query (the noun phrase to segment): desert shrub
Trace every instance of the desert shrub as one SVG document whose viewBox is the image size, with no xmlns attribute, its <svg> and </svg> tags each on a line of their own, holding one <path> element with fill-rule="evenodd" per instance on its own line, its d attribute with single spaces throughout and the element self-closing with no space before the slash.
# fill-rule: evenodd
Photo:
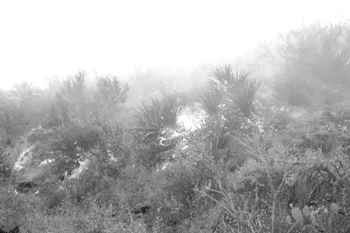
<svg viewBox="0 0 350 233">
<path fill-rule="evenodd" d="M 4 182 L 4 180 L 10 178 L 10 177 L 12 173 L 12 167 L 11 162 L 8 157 L 9 157 L 9 147 L 1 143 L 0 146 L 0 178 L 1 182 Z"/>
<path fill-rule="evenodd" d="M 291 108 L 297 108 L 316 109 L 323 102 L 321 92 L 322 88 L 320 84 L 315 80 L 309 78 L 301 77 L 296 78 L 292 77 L 287 80 L 278 83 L 274 85 L 273 90 L 273 96 L 277 104 Z"/>
<path fill-rule="evenodd" d="M 348 21 L 334 24 L 327 24 L 317 21 L 307 25 L 304 24 L 297 28 L 289 31 L 280 37 L 278 43 L 274 48 L 270 47 L 266 49 L 265 54 L 260 58 L 265 59 L 269 59 L 267 63 L 273 67 L 275 80 L 277 83 L 274 88 L 279 100 L 292 105 L 305 105 L 312 108 L 322 105 L 332 106 L 349 99 L 349 66 L 348 62 L 350 49 L 348 45 L 350 31 L 348 27 Z M 305 78 L 302 79 L 294 79 L 301 76 Z"/>
<path fill-rule="evenodd" d="M 127 85 L 120 82 L 117 77 L 113 76 L 114 77 L 101 77 L 97 78 L 96 88 L 96 92 L 94 94 L 94 102 L 100 106 L 101 109 L 101 104 L 105 108 L 114 108 L 125 102 L 127 97 L 127 93 L 129 89 Z"/>
<path fill-rule="evenodd" d="M 122 174 L 116 182 L 112 191 L 113 196 L 115 197 L 114 210 L 113 214 L 116 221 L 123 223 L 123 222 L 129 227 L 135 227 L 141 223 L 149 229 L 156 228 L 159 221 L 160 216 L 158 211 L 164 202 L 164 195 L 162 188 L 167 182 L 164 176 L 156 172 L 151 172 L 146 168 L 140 165 L 138 166 L 133 166 L 129 165 L 123 169 Z M 143 211 L 144 208 L 148 210 Z"/>
<path fill-rule="evenodd" d="M 226 65 L 223 67 L 219 67 L 215 68 L 212 72 L 212 77 L 222 84 L 220 85 L 226 86 L 224 87 L 233 86 L 243 86 L 246 82 L 248 75 L 247 73 L 238 73 L 238 71 L 235 73 L 230 65 Z"/>
<path fill-rule="evenodd" d="M 45 200 L 45 204 L 48 213 L 56 213 L 61 207 L 65 201 L 67 201 L 68 198 L 66 193 L 62 191 L 58 191 L 51 193 L 51 195 L 47 196 Z"/>
<path fill-rule="evenodd" d="M 301 151 L 297 140 L 285 141 L 281 135 L 288 132 L 271 130 L 267 126 L 262 133 L 264 137 L 257 136 L 250 139 L 246 137 L 237 138 L 237 134 L 232 136 L 235 142 L 243 146 L 242 150 L 246 152 L 247 157 L 238 167 L 225 173 L 214 173 L 213 179 L 215 182 L 207 183 L 198 188 L 197 191 L 215 202 L 219 212 L 210 217 L 218 220 L 213 222 L 211 227 L 216 228 L 218 232 L 230 232 L 236 230 L 240 232 L 270 232 L 274 230 L 286 232 L 293 226 L 286 224 L 285 217 L 292 210 L 287 206 L 292 203 L 300 208 L 311 203 L 329 208 L 330 202 L 339 204 L 339 209 L 345 209 L 345 205 L 341 206 L 344 189 L 348 184 L 345 178 L 347 173 L 348 159 L 341 146 L 333 146 L 327 151 L 318 150 L 322 146 L 333 140 L 327 138 L 320 144 L 317 150 L 312 148 Z M 289 132 L 291 136 L 309 134 L 305 123 L 311 127 L 310 121 L 319 127 L 319 120 L 313 118 L 300 125 L 299 131 Z M 337 216 L 335 221 L 343 222 L 338 229 L 347 229 L 345 217 Z M 298 229 L 304 229 L 309 228 L 315 231 L 317 226 L 305 225 Z M 195 221 L 204 221 L 200 217 L 205 219 L 205 215 L 198 215 Z M 217 166 L 218 171 L 226 171 L 221 168 Z M 300 153 L 290 153 L 296 150 Z M 347 139 L 343 131 L 342 136 Z M 343 127 L 338 124 L 339 130 Z M 228 216 L 229 221 L 223 216 Z M 314 197 L 320 197 L 316 201 Z"/>
<path fill-rule="evenodd" d="M 196 186 L 208 181 L 212 177 L 208 177 L 205 173 L 199 169 L 194 168 L 190 166 L 182 165 L 173 165 L 170 169 L 166 171 L 166 175 L 168 183 L 163 189 L 166 193 L 167 196 L 166 201 L 166 205 L 170 212 L 162 216 L 163 220 L 164 220 L 166 225 L 172 224 L 170 222 L 178 221 L 177 225 L 179 225 L 182 221 L 186 219 L 190 219 L 200 208 L 199 206 L 195 206 L 198 204 L 197 195 L 195 191 Z M 169 213 L 177 213 L 177 219 L 170 219 L 175 217 Z"/>
<path fill-rule="evenodd" d="M 124 169 L 131 164 L 138 165 L 145 165 L 142 161 L 147 160 L 147 154 L 149 151 L 149 146 L 142 142 L 142 135 L 141 133 L 131 129 L 131 130 L 119 124 L 114 125 L 110 125 L 109 128 L 103 129 L 102 133 L 101 142 L 99 146 L 100 153 L 96 157 L 99 162 L 104 173 L 105 174 L 111 177 L 118 178 Z"/>
<path fill-rule="evenodd" d="M 49 215 L 45 213 L 36 211 L 31 213 L 27 215 L 27 220 L 23 222 L 22 229 L 33 232 L 63 232 L 61 231 L 70 232 L 136 232 L 129 229 L 128 228 L 124 229 L 122 224 L 117 222 L 112 217 L 112 208 L 100 208 L 92 206 L 88 211 L 83 210 L 74 204 L 69 202 L 64 202 L 61 206 L 59 211 L 53 214 Z M 142 232 L 142 228 L 141 225 L 138 229 Z"/>
<path fill-rule="evenodd" d="M 84 151 L 87 151 L 97 146 L 100 139 L 100 135 L 99 131 L 96 127 L 90 126 L 83 127 L 79 127 L 71 125 L 62 129 L 60 134 L 60 138 L 54 142 L 52 150 L 59 150 L 68 155 L 73 156 L 77 154 L 77 149 L 79 148 Z"/>
<path fill-rule="evenodd" d="M 348 122 L 349 117 L 348 110 L 345 109 L 341 110 L 336 110 L 336 108 L 332 111 L 325 111 L 322 113 L 313 114 L 304 110 L 300 115 L 296 112 L 285 112 L 284 128 L 279 127 L 278 132 L 281 136 L 281 140 L 287 145 L 291 146 L 290 153 L 296 153 L 302 156 L 307 150 L 320 151 L 325 155 L 331 155 L 333 151 L 341 150 L 344 153 L 348 153 L 347 146 L 349 142 L 349 136 L 346 129 L 349 127 Z M 276 128 L 275 122 L 271 121 L 270 120 L 269 127 Z M 292 115 L 294 114 L 298 115 L 295 117 Z"/>
<path fill-rule="evenodd" d="M 253 81 L 248 79 L 248 73 L 238 72 L 234 73 L 232 68 L 230 65 L 226 65 L 226 66 L 218 68 L 212 71 L 212 75 L 211 75 L 213 79 L 211 83 L 220 91 L 224 92 L 226 96 L 226 104 L 230 105 L 245 116 L 248 117 L 255 111 L 254 107 L 255 97 L 257 91 L 260 85 L 260 82 Z M 207 99 L 207 101 L 211 99 Z"/>
<path fill-rule="evenodd" d="M 152 99 L 151 104 L 147 105 L 143 103 L 142 107 L 135 111 L 134 116 L 136 120 L 135 123 L 135 129 L 141 131 L 144 135 L 144 142 L 152 142 L 160 136 L 162 131 L 167 127 L 172 128 L 176 127 L 178 118 L 180 114 L 184 111 L 187 106 L 187 104 L 178 99 L 174 97 L 169 95 L 170 96 L 165 96 L 161 99 Z"/>
<path fill-rule="evenodd" d="M 346 110 L 342 112 L 322 115 L 316 114 L 295 116 L 293 112 L 286 114 L 284 127 L 277 129 L 274 121 L 258 118 L 245 122 L 250 130 L 233 131 L 225 130 L 225 120 L 221 118 L 209 118 L 205 121 L 200 130 L 186 136 L 184 144 L 176 147 L 175 154 L 179 157 L 174 161 L 183 161 L 177 165 L 172 164 L 167 170 L 169 182 L 164 191 L 171 197 L 169 203 L 165 205 L 176 213 L 176 209 L 181 209 L 180 215 L 175 215 L 186 231 L 210 231 L 216 228 L 218 232 L 231 232 L 238 229 L 242 232 L 252 232 L 261 230 L 261 232 L 281 231 L 286 232 L 293 228 L 284 220 L 291 210 L 289 204 L 296 206 L 310 205 L 327 206 L 330 201 L 339 205 L 342 210 L 346 209 L 343 199 L 348 196 L 343 194 L 347 184 L 346 179 L 340 178 L 347 174 L 347 157 L 345 148 L 347 144 L 348 136 L 344 129 L 348 127 Z M 315 231 L 317 226 L 307 224 L 296 229 Z M 196 222 L 190 226 L 185 224 L 189 219 Z M 319 137 L 320 132 L 327 133 L 328 137 Z M 338 229 L 347 229 L 347 225 L 342 224 Z M 344 218 L 338 216 L 339 221 L 344 223 Z M 311 144 L 306 146 L 306 137 Z M 320 200 L 313 200 L 315 196 L 319 196 Z M 205 210 L 211 210 L 209 216 Z M 181 228 L 177 226 L 174 230 Z M 197 224 L 202 224 L 200 228 Z"/>
<path fill-rule="evenodd" d="M 177 224 L 173 227 L 174 231 L 181 229 L 188 231 L 191 227 L 187 224 L 195 219 L 199 220 L 204 213 L 216 207 L 218 203 L 214 200 L 222 200 L 222 196 L 217 191 L 218 187 L 225 188 L 228 186 L 227 175 L 242 164 L 246 160 L 244 151 L 240 148 L 230 138 L 228 133 L 223 134 L 223 127 L 220 123 L 220 119 L 214 118 L 206 121 L 202 128 L 186 136 L 184 144 L 179 144 L 175 153 L 175 159 L 164 172 L 167 176 L 168 183 L 163 189 L 166 194 L 166 201 L 165 205 L 173 215 L 165 213 L 161 219 L 164 225 L 170 224 L 176 215 Z M 201 195 L 203 194 L 197 191 L 204 186 L 209 186 L 212 188 L 209 192 L 210 196 Z M 234 152 L 238 154 L 236 158 Z M 171 219 L 167 219 L 168 214 Z"/>
<path fill-rule="evenodd" d="M 3 136 L 11 138 L 19 135 L 22 133 L 24 133 L 23 128 L 27 128 L 25 120 L 25 114 L 24 109 L 21 108 L 18 102 L 12 98 L 7 94 L 1 91 L 0 96 L 1 94 L 0 109 L 0 119 L 1 125 L 0 123 L 1 130 L 5 135 Z"/>
<path fill-rule="evenodd" d="M 96 85 L 95 89 L 92 94 L 92 98 L 91 105 L 94 107 L 91 109 L 91 113 L 97 120 L 112 123 L 119 122 L 122 120 L 121 118 L 126 111 L 124 111 L 125 105 L 127 98 L 129 90 L 129 86 L 125 83 L 121 82 L 116 76 L 109 76 L 105 77 L 98 77 L 96 81 Z"/>
<path fill-rule="evenodd" d="M 222 92 L 218 89 L 212 86 L 211 87 L 211 88 L 205 92 L 200 96 L 199 103 L 200 103 L 203 110 L 210 116 L 217 115 L 220 111 L 220 105 L 223 104 L 223 98 L 224 96 Z"/>
<path fill-rule="evenodd" d="M 36 211 L 43 211 L 43 205 L 40 198 L 38 196 L 32 195 L 16 194 L 11 186 L 11 182 L 6 184 L 2 184 L 0 188 L 0 227 L 5 230 L 9 230 L 13 229 L 17 226 L 22 226 L 23 222 L 27 221 L 27 215 Z"/>
<path fill-rule="evenodd" d="M 291 70 L 297 70 L 311 74 L 316 78 L 324 81 L 327 83 L 333 83 L 342 84 L 347 83 L 349 69 L 347 64 L 349 48 L 346 41 L 348 40 L 349 30 L 347 26 L 348 22 L 335 24 L 323 24 L 319 22 L 315 22 L 309 25 L 303 25 L 299 28 L 295 30 L 292 30 L 284 36 L 284 44 L 281 45 L 283 52 L 281 54 L 284 60 L 288 65 Z"/>
<path fill-rule="evenodd" d="M 129 165 L 124 169 L 119 181 L 117 185 L 124 188 L 119 189 L 121 193 L 119 196 L 123 197 L 124 202 L 128 203 L 129 207 L 135 206 L 140 203 L 143 203 L 147 201 L 148 195 L 150 195 L 150 191 L 148 185 L 151 184 L 151 175 L 147 169 L 142 166 L 137 166 Z"/>
<path fill-rule="evenodd" d="M 82 71 L 73 76 L 67 78 L 63 80 L 59 91 L 56 95 L 56 104 L 53 109 L 54 111 L 53 117 L 58 118 L 62 128 L 59 129 L 58 133 L 61 137 L 59 145 L 67 148 L 67 150 L 71 150 L 75 147 L 79 147 L 85 150 L 95 146 L 99 141 L 100 133 L 107 128 L 115 123 L 113 121 L 117 113 L 121 111 L 121 106 L 126 100 L 128 89 L 127 85 L 122 83 L 115 77 L 98 77 L 96 83 L 96 87 L 90 91 L 87 87 L 86 73 Z"/>
<path fill-rule="evenodd" d="M 40 124 L 44 117 L 46 113 L 46 100 L 42 99 L 41 91 L 33 87 L 27 82 L 16 84 L 12 87 L 11 91 L 0 91 L 0 129 L 6 138 L 13 140 L 19 137 L 28 132 L 31 128 L 36 127 Z"/>
</svg>

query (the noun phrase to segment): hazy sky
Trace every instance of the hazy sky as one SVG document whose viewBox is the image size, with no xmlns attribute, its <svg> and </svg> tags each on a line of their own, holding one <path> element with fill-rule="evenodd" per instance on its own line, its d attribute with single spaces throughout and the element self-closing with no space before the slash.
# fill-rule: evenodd
<svg viewBox="0 0 350 233">
<path fill-rule="evenodd" d="M 45 78 L 62 77 L 74 74 L 80 70 L 86 70 L 90 75 L 101 74 L 113 74 L 124 76 L 131 74 L 134 68 L 140 66 L 169 66 L 173 67 L 194 66 L 205 60 L 215 62 L 242 54 L 254 47 L 262 40 L 275 38 L 279 33 L 284 32 L 292 26 L 300 25 L 303 20 L 307 23 L 316 19 L 338 21 L 350 18 L 350 1 L 321 1 L 295 0 L 291 1 L 275 0 L 236 1 L 176 0 L 171 1 L 165 0 L 93 0 L 44 0 L 40 1 L 30 0 L 0 0 L 0 88 L 7 88 L 13 83 L 25 80 L 38 84 L 43 83 Z"/>
</svg>

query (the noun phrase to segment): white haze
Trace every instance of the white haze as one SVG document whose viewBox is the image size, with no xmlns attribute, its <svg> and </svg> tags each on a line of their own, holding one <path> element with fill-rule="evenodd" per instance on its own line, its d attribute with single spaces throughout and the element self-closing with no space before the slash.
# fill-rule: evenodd
<svg viewBox="0 0 350 233">
<path fill-rule="evenodd" d="M 173 68 L 194 67 L 206 61 L 213 62 L 229 61 L 235 57 L 246 53 L 265 39 L 269 40 L 303 22 L 308 23 L 316 19 L 337 22 L 349 18 L 350 5 L 349 1 L 259 1 L 236 1 L 232 0 L 222 1 L 194 1 L 141 0 L 117 1 L 69 0 L 53 1 L 25 0 L 21 1 L 0 1 L 0 88 L 6 89 L 17 82 L 28 81 L 43 87 L 46 78 L 63 77 L 74 74 L 80 70 L 85 70 L 91 76 L 109 74 L 113 74 L 126 78 L 132 74 L 137 67 L 169 67 Z"/>
</svg>

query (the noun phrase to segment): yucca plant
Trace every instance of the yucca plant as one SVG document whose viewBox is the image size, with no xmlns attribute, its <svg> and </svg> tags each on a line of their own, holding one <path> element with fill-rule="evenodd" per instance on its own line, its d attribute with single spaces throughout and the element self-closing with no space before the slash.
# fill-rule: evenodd
<svg viewBox="0 0 350 233">
<path fill-rule="evenodd" d="M 315 65 L 312 70 L 315 77 L 321 80 L 326 83 L 348 86 L 350 83 L 350 52 L 345 50 L 337 52 L 336 51 L 330 52 L 325 52 L 315 59 Z"/>
<path fill-rule="evenodd" d="M 162 103 L 163 110 L 162 113 L 162 117 L 163 123 L 165 127 L 172 127 L 170 128 L 176 127 L 178 116 L 182 114 L 185 109 L 187 108 L 187 104 L 176 98 L 172 96 L 167 96 L 163 98 Z"/>
<path fill-rule="evenodd" d="M 147 105 L 146 104 L 142 102 L 142 107 L 140 107 L 136 112 L 135 110 L 134 116 L 136 119 L 135 123 L 136 129 L 142 131 L 144 135 L 144 140 L 149 140 L 153 139 L 153 140 L 157 138 L 162 128 L 164 127 L 162 117 L 162 110 L 160 101 L 156 99 L 152 99 L 151 104 Z"/>
<path fill-rule="evenodd" d="M 201 104 L 202 108 L 208 115 L 213 116 L 218 114 L 220 110 L 220 104 L 222 104 L 224 96 L 223 92 L 216 88 L 212 87 L 210 89 L 205 92 L 204 93 L 201 97 L 200 95 L 199 103 Z"/>
<path fill-rule="evenodd" d="M 168 127 L 172 128 L 176 126 L 178 117 L 187 108 L 187 104 L 174 97 L 169 95 L 170 96 L 164 96 L 161 100 L 157 99 L 152 99 L 150 104 L 146 104 L 142 102 L 142 106 L 134 112 L 135 122 L 135 129 L 143 132 L 145 142 L 152 142 L 160 135 L 162 130 Z"/>
<path fill-rule="evenodd" d="M 252 81 L 248 79 L 249 74 L 244 72 L 238 72 L 237 70 L 235 73 L 230 65 L 225 66 L 220 68 L 216 68 L 212 73 L 212 77 L 216 80 L 222 85 L 226 92 L 228 99 L 229 103 L 233 104 L 240 111 L 246 116 L 249 117 L 254 110 L 254 102 L 256 93 L 260 85 L 260 82 Z"/>
<path fill-rule="evenodd" d="M 254 110 L 254 102 L 256 93 L 260 85 L 260 82 L 252 81 L 247 81 L 245 85 L 236 87 L 230 89 L 230 91 L 228 95 L 230 102 L 234 104 L 246 117 L 249 117 Z"/>
<path fill-rule="evenodd" d="M 273 97 L 278 104 L 283 105 L 289 107 L 300 107 L 310 109 L 315 109 L 321 102 L 321 85 L 313 79 L 309 78 L 301 77 L 296 77 L 298 78 L 288 80 L 274 85 L 273 90 Z"/>
<path fill-rule="evenodd" d="M 226 87 L 230 86 L 232 87 L 243 86 L 247 83 L 248 73 L 239 73 L 237 70 L 234 74 L 233 69 L 230 65 L 225 65 L 224 67 L 220 67 L 213 70 L 211 78 L 212 77 L 218 81 L 224 86 Z"/>
<path fill-rule="evenodd" d="M 318 61 L 318 65 L 315 67 L 316 71 L 314 72 L 316 77 L 322 82 L 324 83 L 326 88 L 323 88 L 323 95 L 325 99 L 324 101 L 326 105 L 333 105 L 345 100 L 348 99 L 348 96 L 350 84 L 350 56 L 349 52 L 338 52 L 340 53 L 324 56 Z"/>
</svg>

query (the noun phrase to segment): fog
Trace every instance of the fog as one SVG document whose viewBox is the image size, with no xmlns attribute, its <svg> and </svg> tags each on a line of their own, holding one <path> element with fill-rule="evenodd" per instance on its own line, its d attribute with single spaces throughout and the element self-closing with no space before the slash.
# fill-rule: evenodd
<svg viewBox="0 0 350 233">
<path fill-rule="evenodd" d="M 61 1 L 56 3 L 43 1 L 9 1 L 0 3 L 0 16 L 1 40 L 0 47 L 0 89 L 8 89 L 15 83 L 27 81 L 41 88 L 47 87 L 47 79 L 61 79 L 82 70 L 86 71 L 90 78 L 103 75 L 117 75 L 120 79 L 129 80 L 141 70 L 146 72 L 150 69 L 165 76 L 170 75 L 185 77 L 204 66 L 212 67 L 218 64 L 233 63 L 239 57 L 246 60 L 263 41 L 274 41 L 276 37 L 294 27 L 317 20 L 332 22 L 341 22 L 349 16 L 349 1 L 332 1 L 332 5 L 317 1 L 295 1 L 291 2 L 269 1 L 179 1 L 173 2 L 152 0 L 148 1 Z"/>
<path fill-rule="evenodd" d="M 48 2 L 36 0 L 0 2 L 0 232 L 229 232 L 281 232 L 302 231 L 306 228 L 324 232 L 350 232 L 349 217 L 350 165 L 350 12 L 350 1 L 332 1 L 332 5 L 314 1 L 172 1 L 98 1 L 86 0 Z M 3 216 L 10 219 L 3 224 Z"/>
</svg>

